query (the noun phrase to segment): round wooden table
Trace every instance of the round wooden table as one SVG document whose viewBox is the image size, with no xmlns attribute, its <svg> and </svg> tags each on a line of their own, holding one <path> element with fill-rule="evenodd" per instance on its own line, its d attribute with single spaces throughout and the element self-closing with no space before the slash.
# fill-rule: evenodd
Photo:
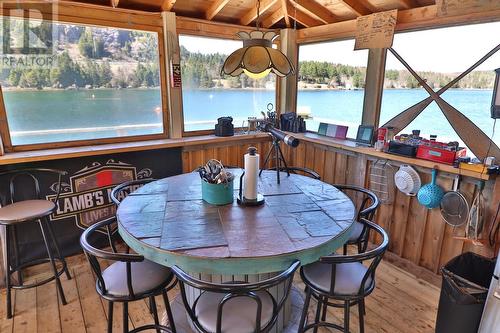
<svg viewBox="0 0 500 333">
<path fill-rule="evenodd" d="M 348 238 L 355 214 L 354 204 L 345 194 L 329 184 L 301 175 L 281 175 L 281 184 L 276 184 L 276 171 L 264 171 L 259 181 L 258 190 L 265 198 L 265 204 L 257 207 L 243 207 L 236 203 L 220 206 L 210 205 L 202 200 L 200 178 L 197 173 L 182 174 L 149 183 L 133 192 L 122 201 L 117 210 L 118 228 L 120 235 L 131 248 L 148 259 L 167 266 L 177 265 L 186 271 L 208 281 L 255 280 L 267 278 L 272 274 L 286 269 L 295 260 L 300 259 L 302 266 L 316 261 L 322 256 L 330 254 L 343 245 Z M 235 198 L 239 188 L 239 176 L 243 170 L 235 169 Z M 288 315 L 283 316 L 283 325 L 286 325 L 292 311 L 288 307 Z"/>
</svg>

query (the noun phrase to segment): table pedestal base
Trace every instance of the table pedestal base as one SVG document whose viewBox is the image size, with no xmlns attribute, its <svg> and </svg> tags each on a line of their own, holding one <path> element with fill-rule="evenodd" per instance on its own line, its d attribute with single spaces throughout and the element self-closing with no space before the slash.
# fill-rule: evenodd
<svg viewBox="0 0 500 333">
<path fill-rule="evenodd" d="M 269 333 L 288 333 L 297 332 L 304 303 L 304 299 L 302 293 L 294 287 L 292 287 L 288 301 L 291 301 L 291 312 L 289 316 L 285 316 L 290 318 L 287 323 L 277 323 Z M 184 305 L 183 305 L 181 296 L 177 295 L 171 304 L 174 319 L 177 332 L 180 333 L 198 333 L 192 329 L 187 317 Z M 166 314 L 164 314 L 161 323 L 168 326 Z"/>
</svg>

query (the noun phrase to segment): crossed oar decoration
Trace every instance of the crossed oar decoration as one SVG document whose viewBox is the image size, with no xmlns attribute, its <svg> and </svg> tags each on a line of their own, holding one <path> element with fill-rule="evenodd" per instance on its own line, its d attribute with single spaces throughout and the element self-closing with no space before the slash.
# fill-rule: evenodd
<svg viewBox="0 0 500 333">
<path fill-rule="evenodd" d="M 384 127 L 393 126 L 397 133 L 407 126 L 433 101 L 435 101 L 451 125 L 462 140 L 477 157 L 481 160 L 488 156 L 493 156 L 500 161 L 500 148 L 487 135 L 464 115 L 439 96 L 455 84 L 485 61 L 500 49 L 500 44 L 499 44 L 473 65 L 465 71 L 436 92 L 417 74 L 393 48 L 388 49 L 408 70 L 416 79 L 421 86 L 428 92 L 430 96 L 405 110 L 381 126 Z"/>
</svg>

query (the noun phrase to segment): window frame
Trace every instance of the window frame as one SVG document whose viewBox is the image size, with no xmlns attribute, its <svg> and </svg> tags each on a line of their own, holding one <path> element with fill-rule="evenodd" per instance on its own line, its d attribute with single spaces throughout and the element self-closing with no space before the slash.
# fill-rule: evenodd
<svg viewBox="0 0 500 333">
<path fill-rule="evenodd" d="M 129 13 L 128 21 L 124 22 L 120 21 L 110 21 L 99 18 L 97 19 L 90 17 L 71 17 L 64 15 L 58 15 L 56 22 L 66 24 L 77 24 L 85 26 L 108 28 L 114 28 L 143 31 L 156 33 L 158 38 L 158 57 L 160 73 L 160 89 L 163 129 L 162 133 L 105 138 L 38 143 L 22 145 L 13 145 L 11 139 L 10 131 L 8 123 L 6 108 L 4 101 L 2 88 L 0 84 L 0 135 L 5 152 L 31 151 L 55 148 L 78 147 L 90 145 L 107 144 L 160 139 L 167 139 L 169 135 L 169 129 L 170 121 L 169 117 L 167 93 L 168 85 L 165 57 L 165 43 L 164 39 L 163 26 L 132 23 L 132 18 Z M 0 18 L 8 16 L 4 13 L 0 13 Z M 134 13 L 134 15 L 142 15 L 139 13 Z"/>
<path fill-rule="evenodd" d="M 298 51 L 297 64 L 298 68 L 297 75 L 297 92 L 296 105 L 298 108 L 298 100 L 300 91 L 298 87 L 298 74 L 300 70 L 300 47 L 303 46 L 314 45 L 326 43 L 332 43 L 350 40 L 355 40 L 355 36 L 346 36 L 348 37 L 336 38 L 329 38 L 311 42 L 306 42 L 308 43 L 303 42 L 301 43 L 297 42 L 297 53 Z M 364 101 L 367 93 L 366 84 L 368 77 L 368 67 L 370 55 L 368 53 L 366 61 L 366 71 L 363 92 L 363 103 L 361 111 L 361 121 L 358 127 L 363 124 L 363 119 L 365 112 L 365 108 Z M 355 142 L 357 138 L 351 138 L 346 136 L 347 137 L 343 140 Z M 312 130 L 308 128 L 305 132 L 314 133 L 318 134 L 318 130 Z"/>
<path fill-rule="evenodd" d="M 184 109 L 184 105 L 182 105 L 182 137 L 190 137 L 206 135 L 211 135 L 215 134 L 215 128 L 211 129 L 207 129 L 190 131 L 186 131 L 185 128 Z M 223 37 L 215 35 L 209 34 L 196 34 L 192 32 L 188 31 L 183 31 L 180 29 L 178 29 L 177 34 L 178 37 L 183 36 L 187 36 L 203 38 L 208 38 L 232 41 L 241 41 L 234 35 L 233 38 Z M 279 91 L 280 77 L 277 76 L 275 82 L 275 95 L 274 106 L 278 116 L 280 115 L 279 109 L 277 106 L 279 99 Z M 245 130 L 245 127 L 234 127 L 235 132 Z M 279 42 L 273 43 L 279 47 Z M 274 75 L 273 73 L 268 75 Z M 179 45 L 180 48 L 180 42 Z"/>
</svg>

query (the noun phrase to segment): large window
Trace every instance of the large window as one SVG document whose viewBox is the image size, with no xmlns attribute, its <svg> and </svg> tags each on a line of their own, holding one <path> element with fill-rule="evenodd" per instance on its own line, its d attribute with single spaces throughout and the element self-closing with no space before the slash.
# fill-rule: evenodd
<svg viewBox="0 0 500 333">
<path fill-rule="evenodd" d="M 0 80 L 11 142 L 15 146 L 86 140 L 164 134 L 163 110 L 160 86 L 159 40 L 157 32 L 41 21 L 7 17 L 0 17 L 3 53 L 0 49 L 1 71 Z M 44 51 L 20 55 L 15 53 L 22 48 L 38 48 Z"/>
<path fill-rule="evenodd" d="M 395 34 L 393 47 L 418 74 L 436 91 L 445 85 L 471 66 L 500 43 L 500 23 L 491 23 Z M 493 84 L 495 75 L 493 69 L 500 67 L 500 50 L 442 95 L 443 99 L 460 111 L 473 122 L 487 135 L 491 137 L 493 130 L 493 121 L 490 117 L 490 110 Z M 392 54 L 388 51 L 387 58 L 380 124 L 383 124 L 399 113 L 429 96 L 414 78 Z M 410 134 L 412 129 L 420 129 L 423 136 L 428 138 L 430 134 L 437 135 L 437 139 L 445 142 L 452 141 L 461 141 L 434 101 L 402 132 Z M 500 145 L 500 131 L 496 131 L 493 141 Z"/>
<path fill-rule="evenodd" d="M 184 131 L 192 131 L 213 129 L 218 117 L 229 116 L 233 117 L 233 124 L 237 127 L 241 127 L 248 117 L 261 117 L 261 111 L 265 111 L 268 103 L 275 103 L 275 75 L 271 74 L 264 78 L 257 80 L 251 79 L 245 75 L 234 77 L 221 75 L 221 68 L 226 57 L 234 51 L 242 46 L 242 42 L 229 40 L 190 36 L 179 36 L 181 51 L 181 65 L 183 97 Z"/>
<path fill-rule="evenodd" d="M 299 115 L 307 117 L 306 124 L 308 130 L 317 131 L 320 122 L 348 126 L 348 137 L 354 138 L 362 119 L 365 80 L 368 55 L 368 50 L 354 51 L 354 40 L 348 40 L 313 44 L 301 45 L 299 49 L 299 71 L 297 111 Z"/>
</svg>

